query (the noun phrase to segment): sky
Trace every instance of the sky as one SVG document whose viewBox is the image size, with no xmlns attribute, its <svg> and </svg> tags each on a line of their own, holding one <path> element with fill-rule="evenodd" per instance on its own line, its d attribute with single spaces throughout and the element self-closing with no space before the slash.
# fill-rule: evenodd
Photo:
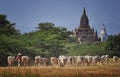
<svg viewBox="0 0 120 77">
<path fill-rule="evenodd" d="M 30 32 L 35 30 L 35 26 L 36 28 L 40 22 L 50 22 L 55 24 L 55 26 L 64 27 L 65 27 L 69 30 L 71 30 L 71 31 L 75 29 L 75 27 L 78 27 L 80 23 L 80 18 L 82 14 L 83 9 L 85 6 L 87 17 L 88 15 L 89 23 L 90 27 L 95 29 L 98 33 L 99 36 L 100 32 L 103 23 L 109 36 L 111 34 L 116 34 L 120 33 L 120 8 L 119 10 L 120 4 L 120 0 L 0 0 L 0 14 L 4 14 L 7 15 L 7 19 L 12 22 L 15 23 L 16 23 L 16 29 L 19 29 L 21 32 L 22 33 Z"/>
</svg>

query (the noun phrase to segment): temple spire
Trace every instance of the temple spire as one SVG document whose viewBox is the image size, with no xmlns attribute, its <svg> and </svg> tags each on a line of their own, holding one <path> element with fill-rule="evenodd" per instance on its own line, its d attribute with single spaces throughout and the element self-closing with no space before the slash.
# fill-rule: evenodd
<svg viewBox="0 0 120 77">
<path fill-rule="evenodd" d="M 78 27 L 85 28 L 90 28 L 89 25 L 89 21 L 87 16 L 86 13 L 85 6 L 83 9 L 83 13 L 80 20 L 80 26 Z"/>
<path fill-rule="evenodd" d="M 86 11 L 84 6 L 83 11 L 83 15 L 86 16 Z"/>
</svg>

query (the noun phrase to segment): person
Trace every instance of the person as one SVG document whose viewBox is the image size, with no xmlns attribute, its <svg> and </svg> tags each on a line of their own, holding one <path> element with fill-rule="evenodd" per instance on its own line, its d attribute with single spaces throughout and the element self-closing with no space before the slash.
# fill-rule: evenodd
<svg viewBox="0 0 120 77">
<path fill-rule="evenodd" d="M 22 54 L 20 53 L 19 52 L 16 58 L 16 59 L 18 62 L 18 66 L 20 66 Z"/>
</svg>

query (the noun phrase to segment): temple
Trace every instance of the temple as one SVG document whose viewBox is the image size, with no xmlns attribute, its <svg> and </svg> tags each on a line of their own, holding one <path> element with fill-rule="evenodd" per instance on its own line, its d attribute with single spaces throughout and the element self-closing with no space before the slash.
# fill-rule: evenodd
<svg viewBox="0 0 120 77">
<path fill-rule="evenodd" d="M 73 35 L 76 39 L 77 37 L 77 40 L 81 43 L 79 44 L 84 43 L 90 43 L 98 41 L 98 37 L 97 30 L 94 30 L 94 28 L 91 28 L 89 24 L 89 20 L 87 16 L 85 8 L 84 7 L 82 15 L 80 19 L 80 25 L 76 28 L 73 30 Z"/>
</svg>

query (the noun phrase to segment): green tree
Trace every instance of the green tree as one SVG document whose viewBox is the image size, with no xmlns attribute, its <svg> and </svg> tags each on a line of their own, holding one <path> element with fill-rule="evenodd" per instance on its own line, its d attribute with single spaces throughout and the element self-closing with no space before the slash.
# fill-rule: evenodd
<svg viewBox="0 0 120 77">
<path fill-rule="evenodd" d="M 44 22 L 46 23 L 42 22 L 38 24 L 38 27 L 36 27 L 37 30 L 42 31 L 46 31 L 51 29 L 54 28 L 54 24 L 49 22 Z"/>
<path fill-rule="evenodd" d="M 112 55 L 116 55 L 120 56 L 120 34 L 116 35 L 110 35 L 108 38 L 106 48 L 107 51 L 112 51 L 111 54 Z"/>
<path fill-rule="evenodd" d="M 63 54 L 65 50 L 63 50 L 64 44 L 67 40 L 69 37 L 70 31 L 66 31 L 68 30 L 65 28 L 60 27 L 56 27 L 53 23 L 47 22 L 42 23 L 44 22 L 40 23 L 39 22 L 38 27 L 36 27 L 37 30 L 33 32 L 28 32 L 30 33 L 23 34 L 21 40 L 25 40 L 23 41 L 26 42 L 28 44 L 27 48 L 35 53 L 44 55 L 45 56 L 50 55 L 48 56 L 56 55 L 56 56 L 60 54 Z"/>
<path fill-rule="evenodd" d="M 19 42 L 15 40 L 17 40 L 17 39 L 20 35 L 20 34 L 19 30 L 15 29 L 15 24 L 10 22 L 11 21 L 7 20 L 7 16 L 2 14 L 0 14 L 0 65 L 6 65 L 7 63 L 7 56 L 10 55 L 14 55 L 20 46 Z"/>
<path fill-rule="evenodd" d="M 6 15 L 0 14 L 0 35 L 4 34 L 9 36 L 15 34 L 20 34 L 19 30 L 15 29 L 15 23 L 10 23 L 12 22 L 8 21 Z"/>
</svg>

